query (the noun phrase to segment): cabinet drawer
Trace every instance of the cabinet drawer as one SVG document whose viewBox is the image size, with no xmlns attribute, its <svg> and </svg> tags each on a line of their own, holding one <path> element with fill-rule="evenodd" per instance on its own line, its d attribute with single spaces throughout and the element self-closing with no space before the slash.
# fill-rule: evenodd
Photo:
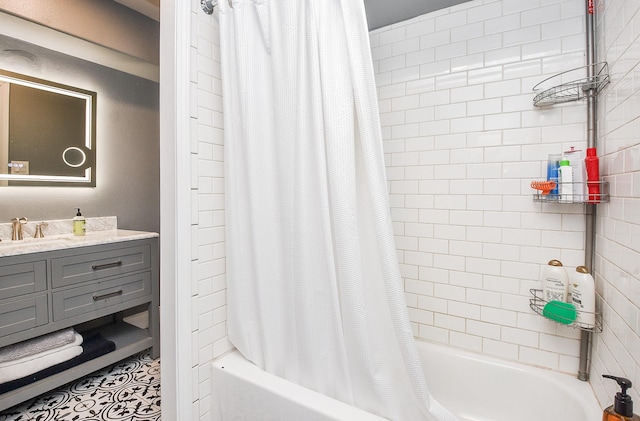
<svg viewBox="0 0 640 421">
<path fill-rule="evenodd" d="M 142 273 L 94 283 L 53 293 L 53 319 L 57 321 L 107 308 L 131 300 L 151 294 L 151 272 Z"/>
<path fill-rule="evenodd" d="M 18 264 L 0 266 L 0 297 L 3 299 L 41 291 L 47 289 L 46 278 L 46 261 L 43 260 Z"/>
<path fill-rule="evenodd" d="M 143 246 L 131 247 L 103 251 L 60 258 L 51 259 L 52 277 L 52 287 L 57 288 L 72 285 L 79 283 L 150 268 L 150 246 L 144 244 Z"/>
<path fill-rule="evenodd" d="M 5 300 L 0 303 L 0 336 L 4 336 L 40 326 L 48 323 L 48 306 L 46 294 L 40 294 L 27 298 L 15 300 Z"/>
</svg>

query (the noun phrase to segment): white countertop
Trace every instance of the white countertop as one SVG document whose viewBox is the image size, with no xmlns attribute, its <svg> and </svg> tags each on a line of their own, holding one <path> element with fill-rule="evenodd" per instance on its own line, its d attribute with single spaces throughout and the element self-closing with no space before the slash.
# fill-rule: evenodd
<svg viewBox="0 0 640 421">
<path fill-rule="evenodd" d="M 114 243 L 118 242 L 142 239 L 158 237 L 158 233 L 150 232 L 138 231 L 115 229 L 88 232 L 83 236 L 75 236 L 72 234 L 62 234 L 46 236 L 45 238 L 26 238 L 22 240 L 3 240 L 0 244 L 0 257 L 20 255 L 24 254 L 57 250 L 80 247 Z"/>
</svg>

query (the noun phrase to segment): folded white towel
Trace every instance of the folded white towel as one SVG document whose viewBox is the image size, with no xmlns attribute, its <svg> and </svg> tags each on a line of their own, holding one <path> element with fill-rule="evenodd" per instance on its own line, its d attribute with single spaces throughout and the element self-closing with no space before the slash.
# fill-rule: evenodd
<svg viewBox="0 0 640 421">
<path fill-rule="evenodd" d="M 36 354 L 31 355 L 18 359 L 4 362 L 0 363 L 0 374 L 2 369 L 11 367 L 15 365 L 19 365 L 23 364 L 28 363 L 36 359 L 48 356 L 48 355 L 57 353 L 81 345 L 83 341 L 83 337 L 79 333 L 74 332 L 74 342 L 62 346 L 54 349 L 50 349 Z M 0 381 L 4 380 L 0 375 Z"/>
<path fill-rule="evenodd" d="M 71 359 L 79 355 L 83 352 L 82 346 L 72 346 L 60 351 L 50 353 L 41 357 L 26 357 L 30 359 L 23 362 L 0 368 L 0 383 L 2 383 L 25 377 L 44 369 Z"/>
<path fill-rule="evenodd" d="M 0 363 L 8 361 L 17 360 L 21 358 L 40 353 L 44 351 L 57 348 L 72 343 L 76 340 L 76 333 L 72 327 L 67 329 L 62 330 L 14 344 L 0 348 Z"/>
</svg>

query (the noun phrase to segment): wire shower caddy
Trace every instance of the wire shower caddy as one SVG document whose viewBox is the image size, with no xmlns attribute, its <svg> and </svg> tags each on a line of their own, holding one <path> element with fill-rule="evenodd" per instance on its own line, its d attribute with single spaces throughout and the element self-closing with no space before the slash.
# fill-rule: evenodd
<svg viewBox="0 0 640 421">
<path fill-rule="evenodd" d="M 603 332 L 603 325 L 602 314 L 599 310 L 594 313 L 577 310 L 577 312 L 585 315 L 589 314 L 594 317 L 595 322 L 593 325 L 578 321 L 571 321 L 567 320 L 563 325 L 582 330 L 594 332 Z M 544 307 L 548 302 L 543 297 L 543 291 L 538 289 L 529 289 L 531 295 L 529 299 L 530 307 L 534 312 L 546 318 L 544 315 Z M 556 323 L 561 323 L 557 320 L 555 320 Z"/>
<path fill-rule="evenodd" d="M 532 87 L 534 92 L 540 91 L 533 99 L 534 106 L 545 106 L 580 100 L 590 95 L 596 96 L 609 82 L 608 62 L 600 62 L 592 65 L 586 65 L 563 72 L 559 73 L 544 80 Z M 594 76 L 586 76 L 576 79 L 572 79 L 578 76 L 589 73 L 590 67 Z M 555 85 L 549 88 L 543 89 L 543 87 L 551 84 Z M 563 82 L 568 79 L 569 81 Z"/>
</svg>

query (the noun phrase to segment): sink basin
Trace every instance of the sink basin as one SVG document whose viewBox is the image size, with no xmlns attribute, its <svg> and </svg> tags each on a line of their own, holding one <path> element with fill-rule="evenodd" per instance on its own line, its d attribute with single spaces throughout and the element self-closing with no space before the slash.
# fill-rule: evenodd
<svg viewBox="0 0 640 421">
<path fill-rule="evenodd" d="M 50 236 L 52 237 L 38 238 L 25 238 L 22 240 L 9 240 L 5 239 L 0 242 L 0 247 L 12 246 L 13 247 L 28 246 L 32 246 L 36 244 L 48 244 L 60 242 L 65 242 L 74 239 L 70 236 Z"/>
<path fill-rule="evenodd" d="M 22 240 L 3 240 L 0 244 L 0 256 L 5 256 L 15 254 L 20 254 L 30 252 L 51 250 L 63 246 L 75 240 L 72 235 L 59 235 L 44 238 L 26 238 Z"/>
</svg>

